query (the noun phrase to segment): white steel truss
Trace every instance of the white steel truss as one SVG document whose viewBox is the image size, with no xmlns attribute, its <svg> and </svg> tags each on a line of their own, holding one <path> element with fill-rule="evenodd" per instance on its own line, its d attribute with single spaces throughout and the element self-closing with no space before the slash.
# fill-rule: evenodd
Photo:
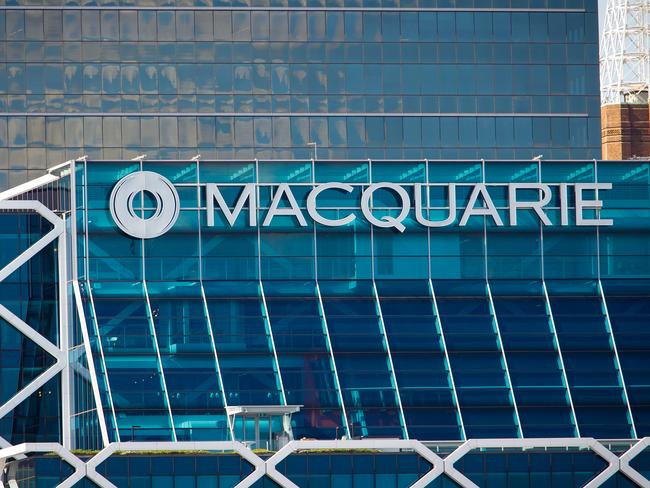
<svg viewBox="0 0 650 488">
<path fill-rule="evenodd" d="M 265 475 L 265 462 L 242 443 L 234 441 L 205 441 L 193 442 L 181 441 L 179 442 L 132 442 L 112 443 L 97 454 L 86 463 L 87 477 L 102 488 L 117 488 L 115 485 L 97 472 L 97 467 L 117 451 L 128 451 L 132 452 L 145 451 L 159 451 L 179 450 L 188 452 L 199 451 L 235 452 L 254 467 L 254 471 L 238 483 L 234 488 L 248 488 Z"/>
<path fill-rule="evenodd" d="M 290 442 L 266 461 L 266 474 L 282 487 L 291 488 L 300 488 L 276 469 L 277 465 L 288 456 L 297 451 L 303 451 L 325 449 L 368 449 L 382 451 L 412 450 L 432 464 L 432 469 L 422 477 L 412 484 L 410 488 L 423 488 L 444 472 L 444 460 L 419 441 L 390 439 L 371 439 L 366 440 L 349 440 L 317 441 L 303 440 Z"/>
<path fill-rule="evenodd" d="M 629 465 L 633 460 L 650 447 L 650 436 L 636 442 L 619 457 L 602 443 L 592 438 L 494 439 L 475 439 L 453 444 L 450 454 L 443 458 L 433 451 L 440 445 L 429 445 L 416 440 L 380 439 L 326 441 L 322 440 L 304 440 L 292 441 L 269 457 L 263 459 L 242 443 L 229 441 L 167 442 L 132 442 L 112 443 L 88 459 L 81 459 L 59 444 L 51 443 L 27 443 L 0 449 L 0 465 L 4 464 L 7 469 L 9 485 L 14 486 L 16 482 L 12 480 L 21 457 L 34 453 L 54 453 L 75 469 L 69 477 L 58 484 L 56 488 L 69 488 L 82 479 L 87 478 L 101 488 L 116 488 L 115 484 L 97 471 L 98 467 L 117 452 L 135 455 L 140 452 L 150 455 L 171 451 L 206 455 L 210 452 L 221 453 L 235 453 L 251 464 L 254 470 L 240 481 L 234 488 L 249 488 L 266 475 L 283 488 L 298 488 L 296 484 L 277 470 L 277 466 L 288 457 L 296 453 L 326 450 L 344 450 L 352 456 L 356 450 L 362 455 L 370 450 L 377 451 L 415 453 L 430 463 L 433 467 L 409 487 L 422 488 L 444 474 L 461 486 L 467 488 L 477 488 L 476 484 L 459 471 L 455 466 L 464 456 L 476 450 L 488 451 L 524 453 L 532 450 L 547 451 L 556 453 L 589 450 L 606 462 L 607 466 L 585 484 L 584 488 L 595 488 L 603 485 L 618 472 L 642 488 L 650 488 L 650 481 Z"/>
<path fill-rule="evenodd" d="M 0 462 L 3 462 L 10 458 L 18 458 L 33 453 L 54 453 L 72 467 L 74 471 L 71 475 L 57 486 L 57 488 L 71 488 L 79 481 L 86 477 L 86 463 L 61 445 L 57 443 L 25 443 L 5 448 L 0 450 Z M 18 486 L 15 481 L 11 479 L 11 470 L 10 472 L 9 486 L 13 488 L 13 486 Z"/>
<path fill-rule="evenodd" d="M 26 399 L 67 367 L 68 363 L 68 356 L 67 345 L 60 340 L 58 344 L 54 344 L 0 303 L 0 317 L 22 334 L 44 350 L 55 359 L 55 363 L 39 375 L 0 406 L 0 419 L 7 415 Z M 65 247 L 64 232 L 64 221 L 38 201 L 8 201 L 0 201 L 0 210 L 26 211 L 36 213 L 52 224 L 53 228 L 37 241 L 21 253 L 0 270 L 0 283 L 44 249 L 48 245 L 58 239 L 59 250 Z M 59 270 L 58 279 L 62 280 L 62 273 L 65 273 L 65 253 L 61 252 L 58 260 Z M 69 443 L 69 436 L 65 433 L 70 427 L 68 419 L 63 417 L 62 427 L 63 437 Z M 5 447 L 11 446 L 8 441 L 0 437 L 0 446 Z M 65 384 L 62 389 L 65 391 Z"/>
<path fill-rule="evenodd" d="M 608 0 L 600 51 L 601 101 L 602 105 L 622 103 L 648 103 L 648 89 L 650 81 L 650 0 Z"/>
<path fill-rule="evenodd" d="M 469 488 L 479 488 L 478 486 L 454 467 L 455 463 L 468 453 L 476 449 L 493 449 L 502 450 L 508 448 L 518 448 L 523 450 L 535 448 L 570 448 L 589 449 L 608 463 L 607 467 L 586 484 L 583 488 L 593 488 L 601 485 L 618 471 L 620 467 L 618 457 L 593 438 L 580 438 L 576 439 L 566 438 L 553 438 L 535 439 L 473 439 L 466 442 L 445 458 L 445 472 L 462 486 Z"/>
<path fill-rule="evenodd" d="M 645 437 L 633 446 L 620 457 L 620 471 L 626 475 L 629 479 L 633 481 L 638 485 L 644 488 L 650 488 L 650 480 L 646 478 L 642 475 L 630 465 L 630 461 L 647 449 L 650 448 L 650 437 Z"/>
</svg>

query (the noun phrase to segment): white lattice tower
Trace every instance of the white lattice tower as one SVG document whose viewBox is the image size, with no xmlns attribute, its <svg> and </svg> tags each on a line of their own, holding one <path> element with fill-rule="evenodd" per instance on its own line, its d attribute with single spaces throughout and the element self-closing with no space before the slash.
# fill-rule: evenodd
<svg viewBox="0 0 650 488">
<path fill-rule="evenodd" d="M 600 57 L 601 101 L 602 105 L 622 103 L 632 103 L 647 102 L 648 87 L 650 82 L 650 0 L 607 0 L 607 6 L 601 45 Z"/>
</svg>

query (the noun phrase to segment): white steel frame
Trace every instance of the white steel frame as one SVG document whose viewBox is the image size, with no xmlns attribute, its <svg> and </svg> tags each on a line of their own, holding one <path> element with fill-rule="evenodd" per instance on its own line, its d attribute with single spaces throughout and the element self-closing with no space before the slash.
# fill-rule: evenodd
<svg viewBox="0 0 650 488">
<path fill-rule="evenodd" d="M 53 453 L 69 464 L 75 471 L 65 480 L 56 487 L 59 488 L 71 488 L 79 481 L 86 477 L 86 463 L 60 444 L 56 443 L 24 443 L 15 446 L 11 446 L 0 450 L 0 462 L 5 462 L 11 458 L 16 459 L 32 453 Z M 8 483 L 11 488 L 18 487 L 16 481 L 11 479 L 15 473 L 15 469 L 9 472 L 9 479 Z M 14 462 L 8 466 L 17 466 Z"/>
<path fill-rule="evenodd" d="M 62 374 L 62 412 L 69 412 L 70 404 L 70 395 L 66 394 L 70 384 L 64 381 L 68 376 L 63 374 L 68 365 L 68 349 L 67 344 L 63 342 L 67 334 L 60 334 L 59 344 L 54 344 L 0 303 L 0 316 L 20 333 L 43 349 L 55 359 L 55 363 L 43 372 L 8 400 L 0 406 L 0 418 L 5 417 L 21 403 L 59 373 Z M 38 201 L 0 201 L 0 210 L 32 211 L 38 214 L 54 226 L 51 230 L 10 262 L 0 270 L 0 282 L 3 281 L 51 243 L 58 239 L 59 249 L 65 249 L 65 230 L 64 221 Z M 70 442 L 70 423 L 68 417 L 62 416 L 62 437 L 64 442 Z M 60 282 L 65 271 L 65 252 L 59 252 L 58 261 Z M 10 447 L 10 442 L 0 436 L 0 447 Z M 59 325 L 67 328 L 67 323 Z"/>
<path fill-rule="evenodd" d="M 603 32 L 601 42 L 600 61 L 601 101 L 602 105 L 624 103 L 648 103 L 648 93 L 650 81 L 650 0 L 608 0 Z"/>
<path fill-rule="evenodd" d="M 93 395 L 95 402 L 103 445 L 108 445 L 110 441 L 106 424 L 105 419 L 101 396 L 97 379 L 93 353 L 90 346 L 90 340 L 86 321 L 81 300 L 81 296 L 78 283 L 74 280 L 73 285 L 73 289 L 75 305 L 84 344 L 84 349 L 86 356 L 91 384 L 93 391 Z M 115 421 L 115 413 L 112 409 L 112 414 Z"/>
<path fill-rule="evenodd" d="M 311 440 L 292 441 L 277 452 L 266 461 L 266 474 L 282 487 L 291 488 L 301 488 L 278 471 L 277 466 L 281 461 L 297 451 L 302 451 L 326 449 L 345 450 L 366 449 L 382 451 L 412 450 L 432 464 L 432 469 L 413 484 L 410 488 L 423 488 L 444 472 L 444 460 L 419 441 L 409 440 L 377 439 L 369 439 L 367 440 L 349 440 L 315 441 Z"/>
<path fill-rule="evenodd" d="M 620 464 L 620 471 L 635 483 L 644 488 L 650 488 L 650 480 L 646 478 L 636 470 L 630 466 L 630 461 L 640 454 L 645 450 L 650 447 L 650 437 L 645 437 L 638 442 L 622 455 L 619 460 Z"/>
<path fill-rule="evenodd" d="M 467 454 L 476 450 L 510 451 L 523 453 L 532 449 L 547 450 L 553 453 L 589 450 L 606 462 L 607 466 L 583 486 L 593 488 L 603 485 L 606 481 L 619 472 L 642 488 L 650 488 L 650 481 L 629 465 L 632 460 L 650 447 L 650 436 L 638 441 L 620 457 L 594 438 L 474 439 L 451 445 L 456 446 L 449 455 L 443 458 L 434 452 L 436 445 L 428 445 L 416 440 L 380 439 L 323 441 L 319 440 L 304 440 L 292 441 L 268 458 L 263 459 L 242 443 L 230 441 L 170 442 L 113 442 L 87 460 L 80 459 L 58 443 L 27 443 L 0 449 L 0 466 L 4 463 L 7 468 L 10 486 L 15 486 L 15 469 L 20 458 L 31 453 L 54 453 L 74 468 L 75 472 L 59 484 L 57 488 L 70 488 L 84 477 L 94 482 L 101 488 L 117 488 L 114 484 L 98 472 L 97 468 L 116 452 L 145 452 L 153 454 L 173 451 L 188 454 L 207 451 L 222 452 L 234 452 L 252 465 L 254 470 L 237 484 L 234 488 L 247 488 L 266 475 L 283 488 L 299 488 L 296 484 L 277 470 L 278 464 L 294 453 L 323 450 L 341 450 L 352 456 L 358 449 L 362 454 L 370 450 L 392 452 L 413 452 L 432 464 L 432 469 L 412 484 L 409 488 L 422 488 L 444 474 L 464 488 L 479 488 L 476 484 L 456 469 L 455 464 Z"/>
<path fill-rule="evenodd" d="M 118 488 L 112 483 L 96 471 L 97 467 L 117 451 L 130 451 L 134 452 L 143 451 L 185 451 L 189 452 L 196 451 L 234 451 L 255 467 L 254 471 L 237 484 L 234 488 L 248 488 L 265 475 L 265 462 L 242 443 L 234 441 L 211 441 L 193 442 L 181 441 L 179 442 L 132 442 L 112 443 L 93 457 L 86 463 L 87 477 L 102 488 Z"/>
<path fill-rule="evenodd" d="M 469 488 L 479 488 L 477 485 L 455 468 L 454 464 L 466 454 L 476 449 L 492 449 L 501 450 L 511 448 L 518 448 L 523 450 L 535 448 L 576 448 L 589 449 L 608 463 L 607 467 L 585 485 L 584 488 L 593 488 L 601 485 L 619 470 L 619 461 L 618 457 L 593 438 L 585 438 L 573 439 L 569 438 L 543 439 L 528 438 L 530 439 L 473 439 L 466 442 L 445 458 L 445 472 L 462 486 Z"/>
</svg>

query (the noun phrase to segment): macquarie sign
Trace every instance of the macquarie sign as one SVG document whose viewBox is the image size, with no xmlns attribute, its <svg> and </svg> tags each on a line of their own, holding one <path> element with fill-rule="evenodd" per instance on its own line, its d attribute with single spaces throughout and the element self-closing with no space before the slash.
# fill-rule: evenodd
<svg viewBox="0 0 650 488">
<path fill-rule="evenodd" d="M 228 203 L 222 194 L 223 185 L 204 182 L 208 226 L 215 226 L 215 213 L 220 212 L 230 227 L 234 226 L 245 209 L 248 216 L 246 225 L 268 227 L 276 216 L 291 216 L 301 228 L 308 226 L 308 218 L 321 225 L 329 227 L 347 226 L 357 219 L 364 219 L 373 226 L 394 229 L 399 232 L 406 231 L 405 221 L 412 210 L 418 226 L 437 228 L 455 225 L 466 226 L 472 216 L 484 216 L 493 220 L 494 225 L 517 227 L 518 212 L 531 211 L 545 227 L 553 225 L 546 211 L 555 193 L 560 198 L 553 208 L 559 208 L 561 227 L 570 225 L 570 211 L 576 226 L 613 226 L 613 219 L 602 219 L 598 216 L 604 202 L 598 199 L 598 191 L 612 189 L 612 183 L 504 183 L 446 184 L 446 216 L 438 220 L 428 220 L 424 203 L 428 186 L 440 187 L 442 185 L 421 183 L 401 184 L 382 182 L 362 185 L 360 203 L 352 200 L 349 206 L 359 206 L 358 211 L 352 211 L 335 219 L 324 216 L 318 209 L 318 197 L 325 193 L 334 192 L 353 197 L 355 186 L 339 182 L 328 182 L 313 185 L 306 198 L 306 208 L 300 208 L 290 183 L 263 184 L 251 183 L 239 185 L 240 191 L 236 201 Z M 148 239 L 161 236 L 172 228 L 180 213 L 180 201 L 177 189 L 166 177 L 152 171 L 141 171 L 127 175 L 116 183 L 110 194 L 110 212 L 115 223 L 124 232 L 132 237 Z M 397 216 L 376 216 L 378 208 L 372 208 L 373 194 L 379 191 L 393 192 L 397 205 Z M 262 219 L 258 222 L 259 188 L 262 186 L 275 188 L 270 204 Z M 507 220 L 501 217 L 490 190 L 496 188 L 505 189 L 507 197 Z M 153 214 L 145 218 L 137 214 L 135 201 L 146 193 L 153 199 Z M 458 214 L 456 194 L 459 186 L 470 187 L 469 199 L 462 212 Z M 529 196 L 533 192 L 537 198 L 522 198 L 524 191 Z M 573 205 L 569 205 L 571 195 Z M 410 193 L 406 187 L 413 188 Z"/>
</svg>

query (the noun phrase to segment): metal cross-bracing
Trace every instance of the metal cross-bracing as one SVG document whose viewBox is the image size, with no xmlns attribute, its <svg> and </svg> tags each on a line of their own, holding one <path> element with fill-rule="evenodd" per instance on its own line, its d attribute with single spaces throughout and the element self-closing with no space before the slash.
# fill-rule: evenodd
<svg viewBox="0 0 650 488">
<path fill-rule="evenodd" d="M 607 0 L 607 6 L 602 37 L 600 57 L 601 89 L 601 101 L 602 105 L 624 103 L 648 103 L 648 92 L 650 80 L 650 0 Z"/>
<path fill-rule="evenodd" d="M 344 475 L 348 472 L 302 472 L 287 464 L 294 456 L 307 457 L 329 456 L 338 453 L 348 457 L 385 453 L 399 457 L 416 456 L 428 467 L 420 472 L 409 486 L 413 488 L 421 488 L 442 477 L 446 477 L 462 487 L 475 488 L 482 485 L 480 474 L 463 465 L 464 458 L 508 452 L 512 457 L 543 455 L 560 456 L 580 455 L 593 458 L 598 468 L 579 482 L 579 486 L 594 488 L 603 485 L 619 473 L 639 487 L 650 488 L 650 481 L 633 467 L 636 458 L 650 447 L 650 438 L 633 441 L 622 447 L 599 442 L 591 438 L 571 439 L 550 439 L 485 439 L 446 444 L 424 443 L 413 440 L 380 439 L 336 441 L 301 440 L 291 442 L 277 452 L 264 455 L 256 454 L 242 443 L 227 441 L 179 442 L 135 442 L 111 443 L 96 454 L 88 453 L 77 455 L 55 443 L 27 443 L 0 449 L 0 463 L 4 463 L 6 470 L 1 481 L 14 486 L 22 462 L 38 463 L 40 453 L 54 454 L 74 470 L 69 476 L 61 475 L 57 482 L 57 488 L 69 488 L 82 479 L 90 480 L 101 488 L 113 488 L 123 485 L 126 476 L 123 463 L 115 464 L 115 468 L 107 467 L 106 462 L 152 457 L 171 460 L 172 455 L 194 456 L 204 459 L 239 456 L 249 467 L 234 485 L 238 488 L 248 488 L 263 478 L 268 477 L 283 488 L 296 488 L 305 476 Z M 155 476 L 160 482 L 167 474 L 174 476 L 171 468 L 159 472 L 139 471 L 139 476 Z M 197 466 L 198 472 L 182 472 L 189 481 L 203 473 Z M 375 474 L 364 472 L 365 479 Z M 383 468 L 377 467 L 376 473 L 383 472 Z M 583 461 L 580 469 L 586 469 Z M 223 473 L 214 473 L 215 478 Z"/>
<path fill-rule="evenodd" d="M 65 443 L 69 443 L 70 435 L 70 424 L 67 419 L 70 411 L 70 391 L 66 389 L 68 384 L 68 350 L 66 341 L 68 325 L 64 309 L 66 291 L 64 285 L 64 281 L 59 278 L 58 283 L 58 305 L 51 312 L 59 326 L 58 330 L 49 332 L 56 338 L 53 343 L 51 337 L 45 337 L 38 323 L 32 323 L 29 317 L 24 315 L 16 308 L 8 304 L 12 297 L 10 293 L 0 296 L 0 317 L 3 327 L 11 327 L 21 334 L 22 338 L 18 340 L 24 344 L 28 342 L 43 350 L 54 362 L 21 387 L 0 406 L 0 418 L 4 418 L 11 414 L 15 409 L 47 383 L 60 374 L 62 386 L 61 399 L 61 410 L 64 415 L 60 426 L 61 438 Z M 39 237 L 0 269 L 0 284 L 8 283 L 23 266 L 29 266 L 31 260 L 53 243 L 57 244 L 58 249 L 65 249 L 64 221 L 38 201 L 23 201 L 1 200 L 0 211 L 26 215 L 36 215 L 52 228 Z M 59 268 L 56 274 L 66 273 L 65 252 L 53 255 L 54 264 Z M 11 440 L 0 437 L 0 446 L 9 448 Z M 44 269 L 39 269 L 37 273 L 43 273 Z M 6 284 L 11 288 L 11 283 Z"/>
</svg>

